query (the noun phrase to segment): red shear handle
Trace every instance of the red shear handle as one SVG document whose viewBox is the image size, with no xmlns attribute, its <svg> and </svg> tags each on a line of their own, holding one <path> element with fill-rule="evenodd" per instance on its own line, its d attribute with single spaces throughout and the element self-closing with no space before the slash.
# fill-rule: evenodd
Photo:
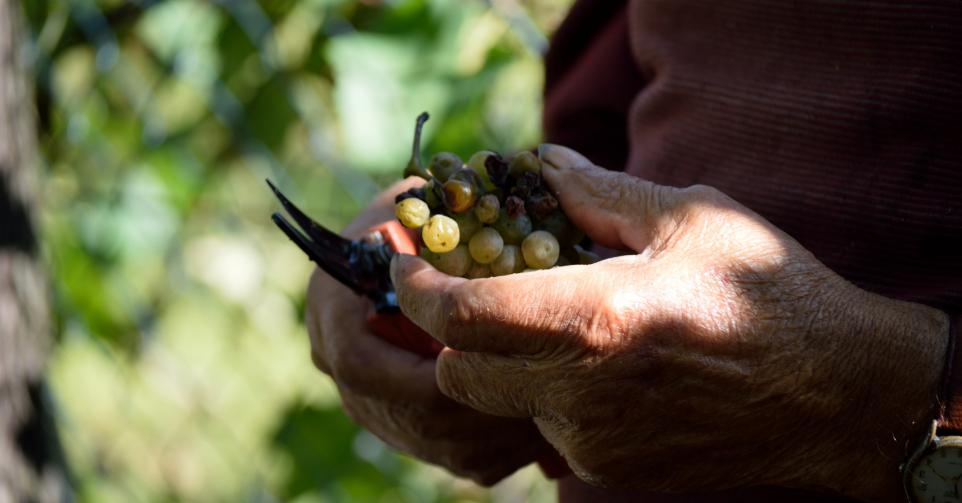
<svg viewBox="0 0 962 503">
<path fill-rule="evenodd" d="M 416 231 L 403 227 L 397 220 L 392 220 L 371 228 L 370 233 L 380 232 L 385 242 L 391 245 L 396 252 L 412 255 L 418 255 L 417 237 Z"/>
<path fill-rule="evenodd" d="M 375 313 L 368 320 L 368 326 L 376 335 L 397 346 L 425 357 L 434 357 L 444 348 L 441 344 L 399 312 L 395 313 Z M 396 252 L 418 256 L 417 238 L 414 230 L 404 228 L 396 219 L 373 227 L 370 232 L 380 232 L 386 242 L 390 244 Z M 537 462 L 547 478 L 556 479 L 567 475 L 572 472 L 564 459 L 556 452 L 541 457 Z"/>
<path fill-rule="evenodd" d="M 434 357 L 440 352 L 443 346 L 420 328 L 399 312 L 375 313 L 368 318 L 368 326 L 376 335 L 397 346 L 425 357 Z M 379 232 L 384 240 L 388 244 L 398 253 L 417 255 L 416 234 L 411 230 L 404 228 L 396 219 L 379 225 L 371 229 L 370 233 Z"/>
<path fill-rule="evenodd" d="M 433 358 L 443 349 L 443 345 L 438 342 L 398 311 L 397 313 L 375 313 L 368 318 L 368 327 L 378 336 L 394 345 L 428 358 Z"/>
</svg>

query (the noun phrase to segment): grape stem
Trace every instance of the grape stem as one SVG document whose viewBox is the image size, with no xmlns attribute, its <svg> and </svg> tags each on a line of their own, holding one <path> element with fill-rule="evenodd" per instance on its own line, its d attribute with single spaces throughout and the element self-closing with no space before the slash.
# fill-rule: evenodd
<svg viewBox="0 0 962 503">
<path fill-rule="evenodd" d="M 412 147 L 411 157 L 404 171 L 404 177 L 414 176 L 418 176 L 426 180 L 430 179 L 431 175 L 424 167 L 421 161 L 420 151 L 421 135 L 424 124 L 429 118 L 428 112 L 423 112 L 416 118 L 416 125 Z"/>
</svg>

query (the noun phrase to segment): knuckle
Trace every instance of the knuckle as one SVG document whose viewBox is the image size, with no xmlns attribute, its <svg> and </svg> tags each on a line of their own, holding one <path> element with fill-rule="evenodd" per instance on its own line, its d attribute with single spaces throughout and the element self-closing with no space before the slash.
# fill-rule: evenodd
<svg viewBox="0 0 962 503">
<path fill-rule="evenodd" d="M 473 319 L 474 296 L 468 292 L 456 291 L 447 289 L 441 293 L 440 302 L 441 307 L 439 325 L 437 329 L 440 336 L 446 341 L 454 342 L 461 335 L 471 327 Z"/>
<path fill-rule="evenodd" d="M 685 196 L 687 200 L 703 203 L 717 203 L 727 201 L 728 197 L 721 191 L 711 186 L 702 184 L 696 184 L 683 189 L 671 189 L 679 192 Z"/>
<path fill-rule="evenodd" d="M 685 193 L 693 196 L 708 197 L 713 197 L 719 193 L 715 188 L 708 185 L 702 184 L 695 184 L 681 190 Z"/>
</svg>

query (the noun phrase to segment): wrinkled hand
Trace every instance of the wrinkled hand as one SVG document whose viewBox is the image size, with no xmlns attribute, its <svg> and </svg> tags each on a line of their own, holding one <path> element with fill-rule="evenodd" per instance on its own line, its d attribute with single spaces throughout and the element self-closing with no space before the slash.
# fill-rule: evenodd
<svg viewBox="0 0 962 503">
<path fill-rule="evenodd" d="M 442 393 L 479 410 L 508 417 L 533 417 L 542 434 L 563 454 L 580 479 L 599 485 L 627 485 L 671 491 L 765 485 L 827 489 L 873 500 L 900 496 L 899 466 L 908 443 L 918 441 L 933 399 L 947 344 L 946 316 L 928 307 L 882 298 L 854 287 L 828 269 L 795 241 L 756 214 L 716 190 L 701 185 L 677 190 L 595 167 L 585 158 L 564 147 L 543 146 L 544 176 L 569 216 L 598 243 L 635 252 L 588 266 L 574 266 L 472 281 L 446 276 L 414 256 L 397 257 L 391 267 L 403 313 L 447 346 L 438 359 L 437 374 Z"/>
<path fill-rule="evenodd" d="M 311 342 L 311 354 L 316 367 L 334 378 L 345 410 L 352 419 L 392 446 L 420 459 L 444 467 L 457 475 L 469 478 L 483 485 L 493 484 L 551 449 L 529 419 L 510 419 L 484 414 L 455 402 L 440 393 L 435 377 L 435 361 L 398 348 L 382 340 L 367 329 L 366 319 L 373 309 L 370 301 L 356 294 L 318 269 L 309 284 L 306 320 Z M 393 197 L 418 182 L 410 179 L 395 185 L 384 193 L 344 231 L 346 236 L 356 238 L 375 225 L 393 218 Z"/>
</svg>

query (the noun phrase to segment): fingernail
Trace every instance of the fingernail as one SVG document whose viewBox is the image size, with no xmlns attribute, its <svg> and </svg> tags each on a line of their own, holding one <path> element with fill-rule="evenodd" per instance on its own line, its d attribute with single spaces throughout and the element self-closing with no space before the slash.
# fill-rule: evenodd
<svg viewBox="0 0 962 503">
<path fill-rule="evenodd" d="M 543 161 L 543 165 L 555 169 L 560 169 L 559 161 L 557 154 L 558 149 L 556 145 L 544 143 L 539 145 L 537 150 L 539 159 Z"/>
<path fill-rule="evenodd" d="M 571 169 L 589 168 L 593 165 L 590 160 L 585 157 L 580 153 L 568 147 L 560 145 L 546 143 L 539 146 L 538 150 L 539 156 L 544 163 L 560 171 Z"/>
<path fill-rule="evenodd" d="M 398 253 L 395 253 L 392 258 L 390 264 L 389 270 L 389 274 L 392 284 L 396 284 L 396 271 L 399 266 L 398 264 L 401 259 L 402 261 L 402 254 Z"/>
</svg>

